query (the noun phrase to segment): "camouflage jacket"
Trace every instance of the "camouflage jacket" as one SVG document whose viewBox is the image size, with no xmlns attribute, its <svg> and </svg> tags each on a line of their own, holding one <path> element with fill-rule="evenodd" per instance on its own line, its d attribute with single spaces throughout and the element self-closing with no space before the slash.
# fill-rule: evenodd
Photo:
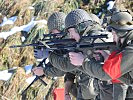
<svg viewBox="0 0 133 100">
<path fill-rule="evenodd" d="M 110 67 L 107 68 L 108 71 L 107 72 L 104 68 L 103 69 L 104 65 L 91 60 L 91 59 L 86 58 L 83 63 L 82 67 L 87 74 L 91 76 L 95 77 L 102 80 L 112 80 L 117 79 L 127 84 L 132 84 L 133 82 L 133 76 L 132 72 L 133 68 L 132 65 L 133 67 L 133 44 L 129 44 L 129 45 L 122 49 L 122 51 L 116 54 L 116 56 L 114 58 L 116 63 L 119 62 L 118 66 L 113 65 L 116 67 L 114 67 L 110 64 L 112 63 L 107 63 L 109 64 L 107 65 L 112 67 L 108 68 Z M 119 56 L 122 56 L 120 57 L 122 58 L 118 57 L 120 58 L 118 59 L 115 58 Z M 114 59 L 110 59 L 109 61 L 113 60 Z M 115 64 L 114 62 L 113 64 Z"/>
</svg>

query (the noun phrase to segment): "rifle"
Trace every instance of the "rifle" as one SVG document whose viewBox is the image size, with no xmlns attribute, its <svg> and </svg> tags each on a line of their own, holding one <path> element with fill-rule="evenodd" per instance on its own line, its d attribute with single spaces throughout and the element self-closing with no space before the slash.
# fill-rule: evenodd
<svg viewBox="0 0 133 100">
<path fill-rule="evenodd" d="M 28 44 L 18 45 L 13 45 L 9 47 L 11 48 L 24 47 L 28 46 L 39 47 L 49 47 L 50 48 L 52 46 L 56 47 L 54 46 L 59 45 L 63 45 L 74 44 L 77 42 L 73 39 L 53 39 L 55 40 L 51 39 L 51 41 L 49 38 L 49 41 L 45 41 L 41 42 L 38 41 L 37 43 Z M 81 39 L 86 39 L 90 40 L 91 39 L 96 40 L 94 39 L 101 38 L 99 39 L 104 38 L 108 38 L 107 34 L 103 34 L 99 35 L 94 35 L 82 36 Z"/>
<path fill-rule="evenodd" d="M 71 51 L 75 51 L 76 49 L 83 48 L 88 48 L 88 50 L 107 50 L 111 48 L 111 49 L 116 48 L 116 43 L 114 42 L 105 42 L 103 43 L 82 43 L 84 44 L 76 43 L 71 45 L 63 46 L 59 46 L 48 48 L 51 50 L 66 50 L 70 52 Z"/>
<path fill-rule="evenodd" d="M 27 44 L 19 45 L 13 45 L 9 47 L 12 48 L 21 48 L 29 46 L 35 47 L 39 47 L 50 48 L 50 46 L 57 45 L 61 44 L 60 45 L 62 44 L 63 45 L 71 43 L 75 43 L 76 41 L 73 39 L 63 39 L 61 40 L 52 40 L 49 42 L 45 42 L 39 41 L 36 43 Z"/>
<path fill-rule="evenodd" d="M 47 86 L 47 83 L 40 78 L 44 76 L 37 76 L 36 74 L 36 77 L 29 85 L 24 91 L 22 91 L 21 95 L 24 97 L 22 97 L 23 99 L 26 95 L 27 90 L 28 90 L 33 83 L 39 79 L 43 84 L 43 85 Z M 44 59 L 36 66 L 39 67 L 44 63 L 46 59 Z"/>
</svg>

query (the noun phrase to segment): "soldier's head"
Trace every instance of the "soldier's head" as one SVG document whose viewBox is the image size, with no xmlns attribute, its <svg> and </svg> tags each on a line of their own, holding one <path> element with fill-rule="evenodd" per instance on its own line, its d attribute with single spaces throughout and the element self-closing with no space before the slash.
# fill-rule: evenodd
<svg viewBox="0 0 133 100">
<path fill-rule="evenodd" d="M 121 12 L 117 12 L 113 14 L 111 18 L 111 22 L 109 26 L 109 27 L 113 29 L 113 32 L 114 30 L 116 34 L 119 38 L 123 38 L 132 40 L 133 38 L 133 34 L 132 29 L 133 31 L 133 24 L 132 17 L 129 13 L 124 11 L 119 11 Z"/>
<path fill-rule="evenodd" d="M 48 24 L 47 22 L 48 29 L 50 33 L 58 33 L 64 30 L 65 26 L 65 19 L 66 15 L 62 12 L 54 12 L 48 19 Z"/>
<path fill-rule="evenodd" d="M 65 29 L 69 34 L 70 38 L 72 38 L 76 40 L 78 42 L 80 39 L 80 35 L 82 35 L 86 28 L 90 25 L 92 25 L 92 20 L 88 13 L 84 10 L 80 9 L 76 9 L 74 10 L 67 14 L 69 15 L 66 16 L 65 23 Z"/>
</svg>

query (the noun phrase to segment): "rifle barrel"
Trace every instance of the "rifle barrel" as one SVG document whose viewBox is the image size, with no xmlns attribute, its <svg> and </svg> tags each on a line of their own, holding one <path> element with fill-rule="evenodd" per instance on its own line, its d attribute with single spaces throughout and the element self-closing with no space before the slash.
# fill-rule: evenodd
<svg viewBox="0 0 133 100">
<path fill-rule="evenodd" d="M 66 45 L 71 43 L 75 43 L 77 42 L 73 39 L 62 39 L 60 40 L 56 40 L 48 42 L 46 42 L 47 45 L 51 45 L 62 44 L 66 44 Z"/>
<path fill-rule="evenodd" d="M 29 44 L 17 45 L 13 45 L 8 48 L 20 48 L 28 46 L 38 46 L 43 47 L 44 45 L 43 44 L 33 43 L 34 44 Z"/>
</svg>

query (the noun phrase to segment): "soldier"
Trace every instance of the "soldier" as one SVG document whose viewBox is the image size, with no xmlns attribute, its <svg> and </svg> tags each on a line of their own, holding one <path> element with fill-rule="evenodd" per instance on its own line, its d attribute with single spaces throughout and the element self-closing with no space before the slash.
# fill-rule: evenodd
<svg viewBox="0 0 133 100">
<path fill-rule="evenodd" d="M 63 31 L 64 31 L 65 21 L 65 17 L 66 15 L 62 12 L 57 12 L 53 13 L 48 19 L 48 23 L 47 24 L 49 31 L 50 34 L 54 34 L 59 33 Z M 40 66 L 41 67 L 36 67 L 32 69 L 35 74 L 39 76 L 41 76 L 45 74 L 47 76 L 56 77 L 60 77 L 65 75 L 66 74 L 67 73 L 63 71 L 58 68 L 57 68 L 50 64 L 50 63 L 49 61 L 47 65 L 46 63 L 44 68 Z M 47 58 L 49 53 L 43 48 L 39 49 L 35 49 L 34 51 L 34 55 L 36 59 L 42 59 Z M 67 77 L 66 76 L 65 81 L 69 81 L 72 82 L 72 85 L 75 78 L 75 75 L 69 73 L 69 74 L 66 75 Z M 70 98 L 70 94 L 69 96 L 66 92 L 65 95 L 65 100 L 69 100 Z M 66 85 L 65 85 L 66 90 L 65 88 L 66 91 L 68 86 Z"/>
<path fill-rule="evenodd" d="M 111 27 L 114 39 L 118 47 L 118 49 L 112 52 L 108 59 L 104 61 L 104 64 L 101 64 L 91 60 L 90 58 L 84 56 L 83 54 L 79 53 L 69 53 L 69 55 L 71 59 L 71 63 L 74 65 L 79 66 L 77 67 L 82 67 L 87 74 L 91 76 L 95 77 L 102 80 L 112 80 L 112 82 L 119 83 L 125 85 L 122 83 L 128 84 L 128 85 L 133 83 L 132 74 L 132 68 L 133 64 L 132 62 L 133 58 L 132 55 L 133 55 L 132 51 L 133 29 L 133 25 L 132 16 L 127 12 L 117 12 L 113 14 L 111 18 L 111 22 L 110 27 Z M 126 99 L 124 98 L 126 97 L 120 95 L 115 97 L 118 99 L 123 100 Z"/>
<path fill-rule="evenodd" d="M 54 34 L 62 32 L 65 26 L 65 19 L 66 15 L 62 12 L 54 12 L 48 19 L 48 24 L 47 22 L 48 29 L 50 34 Z M 53 67 L 50 63 L 46 64 L 44 68 L 42 67 L 36 67 L 32 69 L 35 74 L 39 76 L 41 76 L 45 74 L 45 75 L 53 77 L 57 76 L 56 77 L 62 76 L 66 73 L 54 67 Z M 40 49 L 34 49 L 34 55 L 36 59 L 42 59 L 47 58 L 49 53 L 48 54 L 49 50 L 48 52 L 47 49 L 42 48 Z"/>
<path fill-rule="evenodd" d="M 99 96 L 100 100 L 112 100 L 113 98 L 113 94 L 112 96 L 113 92 L 113 84 L 107 81 L 105 81 L 99 80 L 98 82 L 99 84 L 99 89 L 100 87 L 99 91 L 100 89 L 99 94 Z M 101 23 L 99 18 L 94 14 L 90 14 L 90 15 L 94 22 L 96 22 L 95 25 L 101 26 Z M 108 40 L 104 40 L 108 42 L 113 42 L 112 38 L 111 40 L 112 37 L 112 35 L 110 39 L 110 36 Z M 109 35 L 109 32 L 105 32 L 108 33 Z M 97 28 L 94 29 L 97 30 Z M 111 33 L 111 32 L 110 31 L 110 33 Z M 108 52 L 109 52 L 109 51 L 108 50 Z"/>
<path fill-rule="evenodd" d="M 76 86 L 75 93 L 77 100 L 84 100 L 93 99 L 98 95 L 99 89 L 98 84 L 98 80 L 93 78 L 85 74 L 82 69 L 77 68 L 73 65 L 70 62 L 70 58 L 62 55 L 63 56 L 54 53 L 53 51 L 51 54 L 50 52 L 49 59 L 50 63 L 55 67 L 63 70 L 67 72 L 74 72 L 72 73 L 76 75 L 76 85 L 75 85 L 69 82 L 71 81 L 64 82 L 70 86 L 68 87 L 74 87 Z M 68 33 L 68 36 L 71 38 L 76 40 L 76 42 L 78 42 L 83 43 L 89 41 L 81 40 L 81 36 L 86 35 L 89 33 L 86 33 L 96 25 L 93 25 L 93 21 L 87 12 L 81 9 L 77 9 L 72 11 L 66 16 L 65 23 L 65 28 Z M 81 51 L 85 53 L 86 54 L 90 54 L 90 50 L 88 53 L 88 50 L 84 49 L 79 49 L 79 51 Z M 69 91 L 65 91 L 68 95 L 71 90 L 69 89 L 67 89 L 67 90 Z M 84 31 L 87 29 L 88 31 Z M 72 32 L 74 31 L 75 33 Z M 77 89 L 77 93 L 76 91 Z M 99 29 L 100 31 L 100 28 Z M 66 79 L 67 81 L 67 78 Z"/>
</svg>

